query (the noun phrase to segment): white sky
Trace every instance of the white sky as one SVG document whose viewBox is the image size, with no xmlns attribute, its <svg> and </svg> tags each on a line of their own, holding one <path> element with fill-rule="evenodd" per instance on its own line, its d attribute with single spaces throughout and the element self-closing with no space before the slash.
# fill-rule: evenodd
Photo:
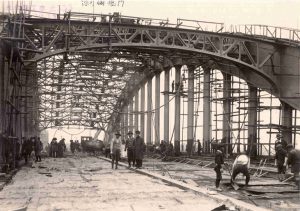
<svg viewBox="0 0 300 211">
<path fill-rule="evenodd" d="M 95 5 L 93 10 L 93 6 L 82 6 L 82 2 L 87 1 L 94 1 L 92 0 L 23 0 L 27 6 L 32 2 L 32 9 L 41 11 L 45 11 L 58 13 L 58 5 L 61 5 L 61 12 L 70 10 L 74 12 L 90 12 L 108 14 L 106 13 L 119 12 L 124 15 L 168 19 L 176 21 L 176 18 L 184 18 L 189 19 L 210 21 L 223 22 L 228 26 L 231 24 L 263 24 L 297 28 L 299 28 L 300 18 L 300 0 L 216 0 L 113 0 L 116 4 L 120 1 L 124 1 L 124 6 L 108 6 L 107 4 L 110 0 L 94 0 Z M 14 8 L 11 5 L 16 3 L 16 0 L 3 0 L 5 10 L 6 12 L 9 4 L 10 4 L 10 8 Z M 97 5 L 97 1 L 105 1 L 105 6 Z M 3 12 L 3 3 L 0 7 Z"/>
</svg>

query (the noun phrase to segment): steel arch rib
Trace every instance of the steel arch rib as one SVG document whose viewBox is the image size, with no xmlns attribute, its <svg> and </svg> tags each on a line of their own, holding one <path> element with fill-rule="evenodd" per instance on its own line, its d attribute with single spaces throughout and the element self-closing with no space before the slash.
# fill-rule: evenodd
<svg viewBox="0 0 300 211">
<path fill-rule="evenodd" d="M 249 64 L 238 59 L 236 59 L 232 57 L 226 56 L 226 54 L 215 53 L 208 51 L 193 48 L 189 48 L 177 46 L 167 45 L 156 45 L 152 43 L 148 44 L 142 43 L 144 44 L 138 43 L 111 43 L 111 47 L 116 48 L 123 48 L 125 47 L 129 49 L 134 48 L 138 48 L 142 47 L 147 48 L 150 50 L 178 50 L 183 51 L 189 53 L 195 53 L 204 55 L 208 55 L 212 57 L 219 58 L 238 64 L 242 65 L 252 70 L 257 74 L 258 74 L 263 77 L 274 87 L 276 87 L 276 79 L 264 73 L 259 67 L 252 65 Z M 95 44 L 91 46 L 88 46 L 84 45 L 84 46 L 73 47 L 68 50 L 64 49 L 60 49 L 42 54 L 35 56 L 28 64 L 32 63 L 33 62 L 37 62 L 48 57 L 54 56 L 59 54 L 68 53 L 80 53 L 80 51 L 96 49 L 101 49 L 108 48 L 109 46 L 106 44 Z"/>
</svg>

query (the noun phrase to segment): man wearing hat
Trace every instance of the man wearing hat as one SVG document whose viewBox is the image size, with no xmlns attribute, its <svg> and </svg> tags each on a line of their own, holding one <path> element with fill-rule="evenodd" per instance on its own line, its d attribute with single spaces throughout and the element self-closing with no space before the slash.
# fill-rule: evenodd
<svg viewBox="0 0 300 211">
<path fill-rule="evenodd" d="M 135 165 L 135 157 L 134 144 L 135 138 L 134 140 L 132 131 L 129 131 L 128 134 L 128 139 L 126 140 L 125 147 L 125 152 L 127 149 L 128 164 L 130 168 L 131 166 L 131 161 L 134 167 Z"/>
<path fill-rule="evenodd" d="M 136 167 L 137 168 L 141 168 L 142 166 L 142 162 L 144 154 L 145 149 L 145 147 L 146 149 L 144 140 L 141 136 L 140 138 L 140 131 L 137 131 L 135 132 L 136 136 L 134 143 L 135 149 Z"/>
<path fill-rule="evenodd" d="M 294 180 L 296 185 L 299 191 L 300 189 L 300 178 L 299 174 L 300 170 L 300 151 L 293 148 L 295 147 L 291 144 L 290 143 L 287 147 L 288 151 L 288 156 L 287 163 L 290 167 L 291 165 L 291 171 L 294 175 Z"/>
<path fill-rule="evenodd" d="M 282 134 L 277 133 L 279 134 L 276 135 L 275 148 L 275 152 L 277 150 L 277 146 L 280 144 L 281 144 L 283 149 L 286 150 L 287 144 L 287 143 L 283 138 Z"/>
<path fill-rule="evenodd" d="M 278 177 L 279 181 L 283 181 L 285 177 L 286 165 L 287 155 L 287 151 L 284 149 L 283 148 L 281 144 L 278 144 L 276 148 L 275 161 L 275 165 L 277 166 L 278 172 Z"/>
<path fill-rule="evenodd" d="M 50 145 L 50 151 L 51 157 L 52 157 L 56 158 L 57 156 L 58 147 L 57 138 L 54 137 L 51 142 Z"/>
<path fill-rule="evenodd" d="M 121 135 L 118 131 L 117 133 L 116 131 L 115 136 L 111 141 L 110 146 L 110 152 L 112 156 L 112 170 L 114 167 L 114 161 L 116 161 L 115 169 L 119 168 L 118 167 L 118 162 L 120 159 L 120 151 L 122 142 L 121 139 Z"/>
</svg>

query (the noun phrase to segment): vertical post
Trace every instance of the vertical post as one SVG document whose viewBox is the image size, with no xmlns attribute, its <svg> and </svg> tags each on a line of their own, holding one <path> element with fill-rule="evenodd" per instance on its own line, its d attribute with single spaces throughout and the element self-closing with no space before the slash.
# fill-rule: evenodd
<svg viewBox="0 0 300 211">
<path fill-rule="evenodd" d="M 125 126 L 124 121 L 125 123 L 124 116 L 125 118 L 124 113 L 124 108 L 122 108 L 120 115 L 120 125 L 119 123 L 120 127 L 120 132 L 122 137 L 124 137 L 125 131 Z"/>
<path fill-rule="evenodd" d="M 174 140 L 176 141 L 180 141 L 180 110 L 181 104 L 180 100 L 181 100 L 180 96 L 181 92 L 180 93 L 181 87 L 181 82 L 182 84 L 181 77 L 181 65 L 176 65 L 175 68 L 175 93 L 176 91 L 175 98 L 175 117 Z"/>
<path fill-rule="evenodd" d="M 258 103 L 257 92 L 257 88 L 252 86 L 253 85 L 248 84 L 249 88 L 249 93 L 248 112 L 248 145 L 247 154 L 251 156 L 256 156 L 257 154 L 257 111 Z"/>
<path fill-rule="evenodd" d="M 0 130 L 3 131 L 4 125 L 4 121 L 3 121 L 5 117 L 4 110 L 3 111 L 4 105 L 4 72 L 4 56 L 2 48 L 0 48 L 0 113 L 1 111 L 0 116 L 1 121 L 0 124 Z M 0 143 L 0 152 L 2 151 L 1 148 L 1 144 L 3 143 Z"/>
<path fill-rule="evenodd" d="M 282 107 L 282 132 L 283 138 L 288 144 L 292 144 L 292 116 L 293 108 L 285 102 L 281 101 Z"/>
<path fill-rule="evenodd" d="M 160 142 L 160 72 L 156 74 L 155 85 L 155 144 L 158 146 Z"/>
<path fill-rule="evenodd" d="M 166 69 L 165 69 L 164 86 L 164 141 L 169 142 L 169 95 L 170 77 L 170 68 Z"/>
<path fill-rule="evenodd" d="M 135 112 L 134 111 L 135 115 L 135 130 L 139 130 L 139 90 L 137 90 L 135 94 L 135 106 L 134 110 Z"/>
<path fill-rule="evenodd" d="M 188 102 L 187 127 L 187 139 L 190 151 L 193 149 L 194 141 L 194 73 L 195 67 L 193 66 L 188 66 Z M 192 152 L 189 152 L 189 153 L 190 154 Z"/>
<path fill-rule="evenodd" d="M 147 145 L 151 144 L 152 142 L 152 78 L 149 78 L 147 82 L 147 136 L 146 141 Z"/>
<path fill-rule="evenodd" d="M 24 100 L 24 111 L 25 113 L 23 121 L 24 129 L 24 136 L 27 137 L 28 135 L 28 123 L 29 119 L 28 121 L 30 114 L 29 116 L 28 109 L 28 104 L 29 100 L 28 99 L 29 95 L 28 90 L 28 74 L 27 69 L 25 72 L 26 76 L 25 74 L 25 78 L 24 87 L 25 85 L 24 91 L 24 95 L 26 96 Z"/>
<path fill-rule="evenodd" d="M 231 75 L 224 73 L 223 74 L 223 106 L 224 110 L 223 121 L 223 127 L 222 142 L 227 144 L 225 149 L 226 155 L 230 154 L 232 153 L 231 136 L 230 128 L 231 122 Z"/>
<path fill-rule="evenodd" d="M 5 75 L 4 70 L 5 66 L 4 55 L 2 51 L 2 48 L 0 48 L 0 113 L 1 111 L 0 116 L 1 121 L 0 124 L 0 130 L 1 132 L 4 131 L 4 122 L 5 124 L 4 118 L 6 118 L 6 116 L 4 112 L 4 73 Z M 3 146 L 2 137 L 0 140 L 0 163 L 3 163 L 3 159 L 2 161 L 3 156 L 2 151 L 3 153 Z"/>
<path fill-rule="evenodd" d="M 128 130 L 132 131 L 133 129 L 133 99 L 131 96 L 131 99 L 129 103 L 129 125 Z"/>
<path fill-rule="evenodd" d="M 141 87 L 141 111 L 140 109 L 141 113 L 141 122 L 140 120 L 141 128 L 141 137 L 144 137 L 145 133 L 145 112 L 144 114 L 145 110 L 145 86 L 144 83 Z"/>
<path fill-rule="evenodd" d="M 123 137 L 127 137 L 126 136 L 128 132 L 128 106 L 127 101 L 124 106 L 123 112 L 124 118 L 124 130 L 123 130 L 124 132 Z"/>
<path fill-rule="evenodd" d="M 211 132 L 211 105 L 210 100 L 211 96 L 210 87 L 210 69 L 206 68 L 204 70 L 203 95 L 203 141 L 205 150 L 208 154 L 210 152 L 210 148 Z"/>
</svg>

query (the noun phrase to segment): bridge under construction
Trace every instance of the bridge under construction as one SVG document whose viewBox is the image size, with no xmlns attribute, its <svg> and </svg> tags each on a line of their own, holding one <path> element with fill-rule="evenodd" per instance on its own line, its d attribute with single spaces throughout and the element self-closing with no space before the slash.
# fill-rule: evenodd
<svg viewBox="0 0 300 211">
<path fill-rule="evenodd" d="M 103 139 L 104 143 L 108 142 L 115 132 L 120 132 L 122 139 L 126 139 L 128 132 L 139 130 L 147 146 L 159 146 L 161 140 L 174 145 L 174 151 L 178 158 L 173 157 L 168 161 L 177 162 L 198 165 L 195 160 L 183 158 L 182 155 L 192 157 L 197 143 L 202 145 L 202 154 L 208 157 L 214 153 L 214 143 L 223 143 L 226 158 L 245 151 L 255 160 L 270 160 L 274 159 L 276 135 L 280 134 L 287 143 L 299 147 L 300 123 L 299 119 L 300 99 L 300 30 L 296 29 L 263 25 L 242 25 L 227 27 L 222 23 L 180 19 L 173 23 L 166 19 L 160 19 L 126 16 L 117 13 L 111 14 L 94 14 L 76 12 L 58 13 L 47 13 L 21 9 L 16 9 L 15 14 L 5 13 L 1 14 L 0 33 L 0 129 L 1 134 L 0 147 L 0 163 L 1 167 L 12 161 L 12 168 L 16 167 L 18 150 L 23 137 L 40 136 L 41 132 L 47 129 L 73 125 L 79 125 L 89 129 L 95 129 L 104 134 Z M 174 175 L 169 174 L 169 168 L 157 168 L 174 179 Z M 211 164 L 209 160 L 200 165 L 208 168 Z M 6 156 L 9 150 L 11 157 Z"/>
</svg>

